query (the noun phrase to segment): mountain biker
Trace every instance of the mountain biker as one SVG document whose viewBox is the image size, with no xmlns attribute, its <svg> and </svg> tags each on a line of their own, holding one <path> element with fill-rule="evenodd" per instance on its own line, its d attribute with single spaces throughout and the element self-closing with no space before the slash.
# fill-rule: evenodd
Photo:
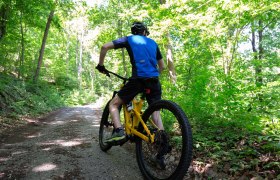
<svg viewBox="0 0 280 180">
<path fill-rule="evenodd" d="M 164 68 L 164 63 L 162 59 L 162 55 L 158 46 L 156 42 L 152 39 L 148 38 L 149 32 L 147 27 L 144 23 L 140 22 L 134 22 L 131 27 L 131 31 L 132 35 L 119 38 L 103 45 L 100 52 L 99 62 L 96 68 L 100 73 L 108 74 L 108 72 L 104 65 L 104 61 L 106 54 L 108 50 L 113 49 L 126 48 L 127 51 L 130 57 L 130 61 L 132 65 L 132 75 L 124 86 L 110 102 L 109 106 L 109 110 L 115 129 L 112 135 L 106 142 L 120 141 L 125 139 L 125 134 L 122 126 L 120 122 L 119 106 L 123 104 L 128 104 L 136 95 L 144 90 L 147 92 L 146 97 L 148 104 L 150 104 L 156 101 L 161 99 L 161 86 L 158 77 L 161 72 Z M 155 112 L 152 116 L 153 120 L 160 130 L 164 129 L 160 116 L 159 112 Z"/>
</svg>

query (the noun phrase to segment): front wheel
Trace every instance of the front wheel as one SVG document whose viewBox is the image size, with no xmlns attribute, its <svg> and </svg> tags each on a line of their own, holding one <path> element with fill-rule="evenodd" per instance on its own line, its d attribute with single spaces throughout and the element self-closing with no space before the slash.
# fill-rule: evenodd
<svg viewBox="0 0 280 180">
<path fill-rule="evenodd" d="M 155 142 L 153 143 L 147 142 L 139 138 L 136 142 L 136 151 L 137 161 L 140 169 L 145 179 L 183 179 L 189 168 L 192 158 L 192 136 L 191 127 L 187 118 L 187 117 L 181 108 L 175 103 L 170 101 L 165 100 L 161 100 L 152 104 L 144 113 L 142 117 L 146 123 L 149 128 L 153 125 L 149 125 L 150 120 L 152 119 L 152 115 L 155 111 L 159 111 L 164 127 L 164 131 L 155 131 Z"/>
<path fill-rule="evenodd" d="M 99 133 L 99 143 L 101 150 L 106 152 L 107 151 L 113 146 L 109 144 L 104 142 L 105 140 L 111 136 L 114 130 L 113 122 L 109 114 L 109 106 L 110 100 L 106 105 L 103 112 L 100 124 Z"/>
</svg>

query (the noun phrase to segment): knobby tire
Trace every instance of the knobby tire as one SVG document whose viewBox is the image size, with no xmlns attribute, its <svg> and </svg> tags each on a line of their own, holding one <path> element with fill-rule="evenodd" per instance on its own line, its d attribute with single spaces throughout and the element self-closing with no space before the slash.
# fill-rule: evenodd
<svg viewBox="0 0 280 180">
<path fill-rule="evenodd" d="M 113 146 L 107 143 L 104 143 L 104 140 L 113 133 L 113 123 L 111 119 L 110 120 L 109 110 L 109 106 L 110 100 L 106 105 L 102 114 L 101 123 L 100 121 L 99 136 L 99 143 L 101 150 L 105 152 L 109 150 L 109 149 Z"/>
<path fill-rule="evenodd" d="M 142 173 L 145 179 L 183 179 L 189 168 L 192 158 L 192 136 L 191 127 L 186 115 L 180 107 L 176 103 L 166 100 L 161 100 L 154 103 L 147 108 L 143 114 L 142 118 L 148 125 L 148 120 L 153 112 L 160 110 L 160 112 L 165 130 L 170 137 L 170 145 L 172 150 L 163 157 L 165 157 L 166 167 L 165 169 L 161 169 L 157 167 L 155 162 L 154 157 L 157 153 L 156 145 L 145 141 L 139 138 L 136 141 L 136 152 L 137 162 Z M 166 126 L 167 121 L 169 121 L 168 125 L 173 124 L 173 127 Z"/>
</svg>

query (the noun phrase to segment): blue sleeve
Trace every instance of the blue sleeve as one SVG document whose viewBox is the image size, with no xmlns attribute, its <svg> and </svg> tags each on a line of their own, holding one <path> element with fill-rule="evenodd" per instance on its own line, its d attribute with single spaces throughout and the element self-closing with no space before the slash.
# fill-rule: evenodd
<svg viewBox="0 0 280 180">
<path fill-rule="evenodd" d="M 163 58 L 159 48 L 157 45 L 157 50 L 156 59 L 159 60 Z"/>
<path fill-rule="evenodd" d="M 115 50 L 116 49 L 121 48 L 126 48 L 128 45 L 128 38 L 127 37 L 124 37 L 120 38 L 116 40 L 112 41 L 114 45 Z"/>
</svg>

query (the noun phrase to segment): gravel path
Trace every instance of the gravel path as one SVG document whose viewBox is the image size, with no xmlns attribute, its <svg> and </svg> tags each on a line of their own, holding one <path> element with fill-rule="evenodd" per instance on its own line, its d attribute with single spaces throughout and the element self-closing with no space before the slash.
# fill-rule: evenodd
<svg viewBox="0 0 280 180">
<path fill-rule="evenodd" d="M 101 116 L 102 110 L 96 104 L 91 105 L 71 108 L 64 108 L 57 111 L 40 120 L 39 122 L 32 125 L 28 125 L 14 130 L 0 136 L 0 179 L 26 179 L 28 180 L 63 179 L 120 179 L 132 180 L 142 179 L 142 177 L 135 158 L 134 144 L 128 143 L 121 147 L 114 147 L 106 153 L 101 151 L 99 147 L 98 140 L 99 121 Z"/>
</svg>

